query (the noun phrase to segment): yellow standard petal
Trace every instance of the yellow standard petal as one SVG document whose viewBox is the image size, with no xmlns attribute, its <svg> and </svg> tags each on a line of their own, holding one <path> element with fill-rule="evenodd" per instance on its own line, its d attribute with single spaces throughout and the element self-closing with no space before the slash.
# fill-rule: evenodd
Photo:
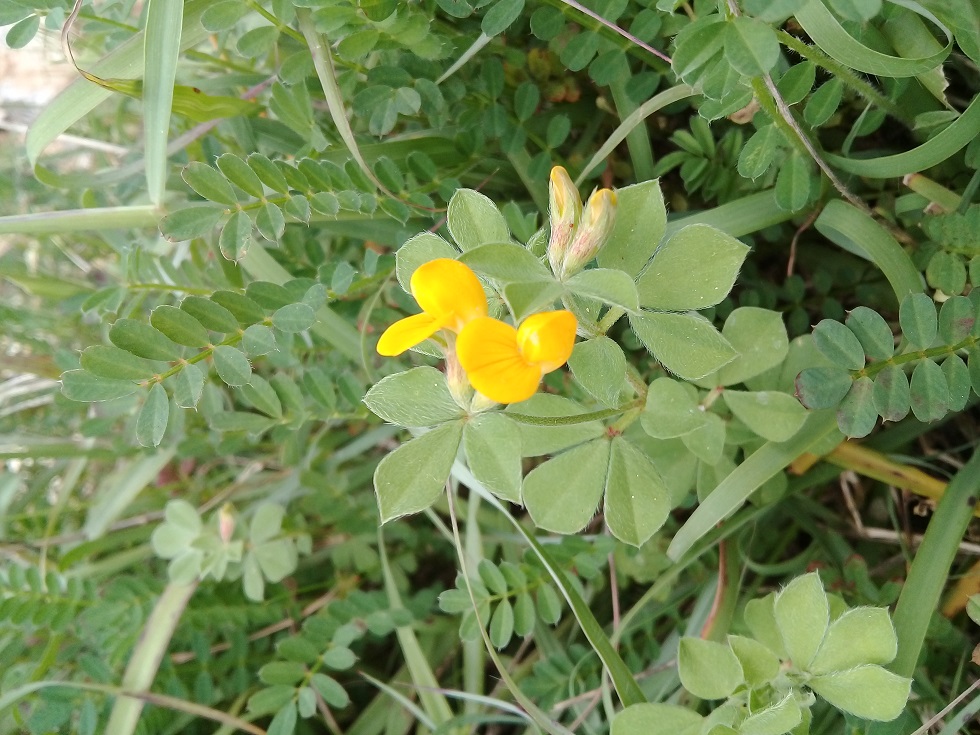
<svg viewBox="0 0 980 735">
<path fill-rule="evenodd" d="M 410 287 L 413 295 L 423 310 L 440 323 L 442 327 L 458 333 L 468 321 L 488 314 L 487 300 L 480 281 L 469 267 L 453 259 L 442 258 L 427 262 L 416 269 L 410 280 Z"/>
<path fill-rule="evenodd" d="M 459 335 L 456 344 L 458 358 L 472 385 L 480 393 L 498 403 L 516 403 L 531 397 L 536 391 L 542 375 L 540 366 L 528 363 L 522 355 L 518 343 L 517 329 L 493 318 L 483 317 L 469 322 Z"/>
<path fill-rule="evenodd" d="M 576 317 L 566 309 L 535 314 L 524 320 L 517 331 L 517 342 L 522 357 L 529 363 L 539 365 L 543 374 L 556 370 L 567 362 L 573 350 L 577 326 Z"/>
<path fill-rule="evenodd" d="M 444 325 L 426 313 L 422 313 L 402 319 L 390 325 L 381 336 L 377 346 L 377 351 L 380 355 L 392 357 L 400 354 L 430 337 Z"/>
</svg>

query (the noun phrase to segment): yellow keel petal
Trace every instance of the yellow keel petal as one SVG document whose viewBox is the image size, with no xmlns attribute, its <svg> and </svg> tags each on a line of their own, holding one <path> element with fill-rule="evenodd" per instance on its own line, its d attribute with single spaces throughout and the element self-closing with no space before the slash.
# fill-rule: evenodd
<svg viewBox="0 0 980 735">
<path fill-rule="evenodd" d="M 517 341 L 522 355 L 527 362 L 539 365 L 543 374 L 557 369 L 569 359 L 573 350 L 577 326 L 577 321 L 574 315 L 566 309 L 535 314 L 525 319 L 517 331 Z"/>
<path fill-rule="evenodd" d="M 492 318 L 482 317 L 469 322 L 461 332 L 456 343 L 457 354 L 460 362 L 474 388 L 488 398 L 500 403 L 516 403 L 531 397 L 536 391 L 542 375 L 540 367 L 528 363 L 521 355 L 517 342 L 517 331 L 511 326 Z"/>
</svg>

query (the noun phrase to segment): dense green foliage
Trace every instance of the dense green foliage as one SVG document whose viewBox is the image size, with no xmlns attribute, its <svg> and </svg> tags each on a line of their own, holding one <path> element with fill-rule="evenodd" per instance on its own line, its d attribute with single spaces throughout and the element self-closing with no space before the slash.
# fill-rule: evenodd
<svg viewBox="0 0 980 735">
<path fill-rule="evenodd" d="M 0 22 L 11 50 L 63 29 L 80 76 L 35 116 L 24 138 L 0 136 L 0 550 L 0 733 L 226 733 L 584 732 L 770 735 L 849 732 L 911 735 L 959 695 L 958 708 L 937 717 L 952 735 L 980 709 L 970 651 L 980 617 L 980 585 L 970 524 L 980 491 L 977 406 L 980 382 L 980 11 L 972 0 L 418 0 L 159 0 L 69 5 L 66 0 L 0 0 Z M 480 278 L 489 315 L 516 327 L 553 308 L 574 314 L 579 336 L 565 367 L 549 366 L 532 398 L 502 406 L 473 393 L 455 348 L 455 325 L 395 358 L 376 354 L 378 335 L 425 304 L 412 274 L 434 259 L 457 259 Z"/>
</svg>

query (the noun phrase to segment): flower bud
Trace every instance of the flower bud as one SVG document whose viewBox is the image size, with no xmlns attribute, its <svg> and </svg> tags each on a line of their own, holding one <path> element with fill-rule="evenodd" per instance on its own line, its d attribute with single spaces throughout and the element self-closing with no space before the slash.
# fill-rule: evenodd
<svg viewBox="0 0 980 735">
<path fill-rule="evenodd" d="M 567 250 L 573 239 L 582 214 L 583 205 L 578 191 L 565 169 L 560 166 L 556 166 L 551 170 L 549 191 L 550 213 L 550 238 L 548 248 L 548 256 L 553 272 L 560 276 L 562 265 Z"/>
<path fill-rule="evenodd" d="M 235 527 L 235 519 L 233 513 L 233 506 L 229 503 L 225 503 L 219 511 L 218 518 L 218 522 L 219 536 L 223 544 L 227 545 L 231 540 Z"/>
<path fill-rule="evenodd" d="M 608 238 L 614 225 L 617 205 L 616 193 L 610 189 L 602 189 L 593 193 L 590 197 L 583 216 L 572 242 L 568 247 L 562 263 L 560 278 L 571 276 L 584 268 L 597 254 Z"/>
</svg>

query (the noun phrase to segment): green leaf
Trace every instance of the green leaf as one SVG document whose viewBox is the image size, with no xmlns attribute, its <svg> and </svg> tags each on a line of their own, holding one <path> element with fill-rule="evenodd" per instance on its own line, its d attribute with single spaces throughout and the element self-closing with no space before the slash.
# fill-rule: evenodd
<svg viewBox="0 0 980 735">
<path fill-rule="evenodd" d="M 568 290 L 575 295 L 598 300 L 604 303 L 619 307 L 627 311 L 635 312 L 639 310 L 639 305 L 636 286 L 632 278 L 620 270 L 599 268 L 582 271 L 565 282 Z"/>
<path fill-rule="evenodd" d="M 297 553 L 295 544 L 290 539 L 277 539 L 257 545 L 252 552 L 266 580 L 274 583 L 280 581 L 293 572 L 297 565 Z"/>
<path fill-rule="evenodd" d="M 193 161 L 182 169 L 181 175 L 184 181 L 198 194 L 204 199 L 233 207 L 237 204 L 237 199 L 233 190 L 227 180 L 210 166 L 201 162 Z"/>
<path fill-rule="evenodd" d="M 181 355 L 180 347 L 155 328 L 141 322 L 132 319 L 122 318 L 115 321 L 109 331 L 109 338 L 112 343 L 121 349 L 143 358 L 166 361 L 177 361 Z"/>
<path fill-rule="evenodd" d="M 555 453 L 572 446 L 597 438 L 605 433 L 605 428 L 600 421 L 590 421 L 572 424 L 549 426 L 533 425 L 517 421 L 520 432 L 523 457 L 534 457 Z M 537 418 L 559 418 L 576 416 L 587 412 L 581 405 L 569 399 L 556 395 L 539 393 L 526 401 L 508 406 L 505 413 L 520 414 Z"/>
<path fill-rule="evenodd" d="M 305 665 L 299 662 L 289 661 L 273 661 L 262 666 L 258 673 L 259 678 L 264 684 L 271 685 L 295 685 L 305 677 L 307 672 Z"/>
<path fill-rule="evenodd" d="M 950 395 L 945 374 L 940 366 L 931 360 L 926 359 L 919 362 L 913 371 L 910 382 L 910 398 L 912 412 L 919 421 L 926 422 L 938 420 L 948 412 Z"/>
<path fill-rule="evenodd" d="M 575 378 L 584 389 L 604 406 L 613 407 L 619 405 L 619 397 L 625 386 L 627 363 L 625 355 L 621 347 L 608 337 L 602 336 L 579 342 L 575 345 L 568 363 Z"/>
<path fill-rule="evenodd" d="M 675 51 L 672 57 L 672 66 L 676 75 L 693 85 L 699 81 L 700 74 L 719 54 L 723 53 L 728 26 L 721 14 L 707 14 L 687 26 L 675 37 Z"/>
<path fill-rule="evenodd" d="M 232 313 L 240 325 L 245 326 L 261 322 L 265 319 L 265 312 L 256 302 L 246 296 L 233 291 L 221 290 L 214 292 L 211 296 L 211 301 L 222 306 Z M 232 331 L 238 331 L 236 326 Z"/>
<path fill-rule="evenodd" d="M 198 296 L 186 296 L 180 304 L 180 308 L 198 321 L 209 330 L 220 333 L 229 334 L 237 332 L 239 325 L 233 314 L 226 308 L 206 298 Z"/>
<path fill-rule="evenodd" d="M 890 721 L 898 717 L 905 707 L 910 692 L 911 680 L 899 676 L 876 665 L 867 665 L 848 670 L 811 678 L 808 684 L 813 691 L 837 708 L 861 718 L 880 721 Z"/>
<path fill-rule="evenodd" d="M 738 731 L 739 735 L 782 735 L 791 731 L 801 722 L 802 718 L 801 706 L 796 700 L 794 693 L 790 692 L 781 700 L 747 717 L 740 725 Z"/>
<path fill-rule="evenodd" d="M 493 645 L 499 649 L 504 647 L 509 643 L 514 631 L 514 611 L 510 602 L 505 598 L 499 602 L 494 611 L 491 618 L 488 632 Z"/>
<path fill-rule="evenodd" d="M 891 358 L 894 352 L 894 337 L 888 324 L 879 313 L 865 306 L 857 306 L 849 313 L 846 319 L 846 325 L 857 337 L 866 355 L 873 360 L 885 360 Z"/>
<path fill-rule="evenodd" d="M 824 319 L 816 325 L 813 331 L 814 342 L 819 351 L 831 362 L 840 367 L 850 370 L 861 370 L 865 364 L 865 356 L 864 349 L 855 334 L 845 325 L 831 319 Z"/>
<path fill-rule="evenodd" d="M 525 478 L 523 488 L 523 499 L 532 520 L 538 528 L 556 533 L 567 534 L 576 533 L 584 528 L 594 515 L 605 486 L 610 454 L 610 442 L 603 440 L 595 440 L 569 450 L 535 467 Z"/>
<path fill-rule="evenodd" d="M 695 379 L 702 378 L 734 360 L 737 355 L 735 350 L 707 319 L 692 313 L 671 314 L 667 313 L 641 312 L 630 317 L 630 323 L 635 334 L 648 350 L 670 371 L 685 379 Z"/>
<path fill-rule="evenodd" d="M 162 440 L 169 420 L 169 401 L 166 391 L 160 383 L 155 383 L 149 391 L 146 399 L 137 417 L 136 430 L 137 441 L 143 446 L 150 447 L 157 447 Z"/>
<path fill-rule="evenodd" d="M 963 296 L 952 296 L 943 303 L 939 311 L 938 332 L 941 340 L 948 345 L 956 345 L 966 339 L 971 333 L 976 322 L 976 315 L 977 311 L 970 299 Z"/>
<path fill-rule="evenodd" d="M 737 163 L 738 174 L 744 178 L 756 179 L 766 173 L 781 154 L 781 149 L 784 138 L 775 125 L 770 124 L 759 129 L 748 140 L 740 152 Z M 804 66 L 800 64 L 791 68 L 791 70 Z"/>
<path fill-rule="evenodd" d="M 712 641 L 686 636 L 680 639 L 678 654 L 678 671 L 682 685 L 691 693 L 703 699 L 726 699 L 744 680 L 743 672 L 739 660 L 728 646 Z"/>
<path fill-rule="evenodd" d="M 837 413 L 837 422 L 841 432 L 850 437 L 858 438 L 868 435 L 873 429 L 877 421 L 878 414 L 874 401 L 874 387 L 871 377 L 863 376 L 854 381 L 845 397 L 841 400 Z"/>
<path fill-rule="evenodd" d="M 309 681 L 311 685 L 330 706 L 336 709 L 341 709 L 347 706 L 350 702 L 348 694 L 338 682 L 327 675 L 320 673 L 314 673 Z"/>
<path fill-rule="evenodd" d="M 297 722 L 297 706 L 295 702 L 290 701 L 279 710 L 270 723 L 266 731 L 267 735 L 293 735 Z"/>
<path fill-rule="evenodd" d="M 410 280 L 413 273 L 420 265 L 438 258 L 456 259 L 460 253 L 442 238 L 433 233 L 424 232 L 407 240 L 398 250 L 396 254 L 396 274 L 400 285 L 406 293 L 411 293 L 410 286 Z"/>
<path fill-rule="evenodd" d="M 896 422 L 904 418 L 910 412 L 911 402 L 909 380 L 902 368 L 895 365 L 889 365 L 875 376 L 872 397 L 875 410 L 886 421 Z"/>
<path fill-rule="evenodd" d="M 202 394 L 205 378 L 203 371 L 196 364 L 186 364 L 173 378 L 173 392 L 175 404 L 183 408 L 195 408 Z"/>
<path fill-rule="evenodd" d="M 962 258 L 958 255 L 941 250 L 933 255 L 926 268 L 926 278 L 929 285 L 942 291 L 947 294 L 959 294 L 964 290 L 967 280 L 967 270 Z"/>
<path fill-rule="evenodd" d="M 808 669 L 811 674 L 823 674 L 850 669 L 866 664 L 886 664 L 893 660 L 897 653 L 897 637 L 887 610 L 883 608 L 869 607 L 859 607 L 847 611 L 832 623 L 821 647 Z"/>
<path fill-rule="evenodd" d="M 238 186 L 242 191 L 260 200 L 264 195 L 264 190 L 261 182 L 253 170 L 248 166 L 244 160 L 231 153 L 225 153 L 217 158 L 216 162 L 219 170 L 231 183 Z"/>
<path fill-rule="evenodd" d="M 820 86 L 811 96 L 805 107 L 803 116 L 806 122 L 812 127 L 818 127 L 828 121 L 840 105 L 843 95 L 843 84 L 838 77 L 834 77 Z"/>
<path fill-rule="evenodd" d="M 185 311 L 176 307 L 168 305 L 160 305 L 153 310 L 150 315 L 150 322 L 154 328 L 158 330 L 172 341 L 178 344 L 196 348 L 203 348 L 210 344 L 211 340 L 205 327 L 196 319 Z"/>
<path fill-rule="evenodd" d="M 772 441 L 786 441 L 800 429 L 806 417 L 806 409 L 793 397 L 787 394 L 773 391 L 750 392 L 726 391 L 724 395 L 725 401 L 732 413 L 750 429 L 762 438 Z"/>
<path fill-rule="evenodd" d="M 258 507 L 249 524 L 248 538 L 251 545 L 258 545 L 271 540 L 280 534 L 285 513 L 285 509 L 276 503 L 264 502 Z"/>
<path fill-rule="evenodd" d="M 507 284 L 503 290 L 503 295 L 506 302 L 516 320 L 521 321 L 529 315 L 548 308 L 562 295 L 563 291 L 562 285 L 554 281 L 538 281 Z"/>
<path fill-rule="evenodd" d="M 240 350 L 228 345 L 219 345 L 211 352 L 214 365 L 220 379 L 228 385 L 233 386 L 240 386 L 246 384 L 251 376 L 251 367 L 248 360 Z"/>
<path fill-rule="evenodd" d="M 777 88 L 787 105 L 793 105 L 803 100 L 810 92 L 814 84 L 816 72 L 816 65 L 808 60 L 792 65 L 777 81 Z M 795 6 L 801 5 L 804 0 L 782 0 L 782 4 L 789 10 L 787 17 L 795 12 Z M 746 9 L 748 13 L 762 20 L 769 21 L 763 14 L 748 10 L 748 3 Z M 769 0 L 761 0 L 769 5 Z"/>
<path fill-rule="evenodd" d="M 612 442 L 605 492 L 604 513 L 606 523 L 613 535 L 621 541 L 639 547 L 652 537 L 664 524 L 670 511 L 670 494 L 657 469 L 646 455 L 622 437 L 616 437 Z"/>
<path fill-rule="evenodd" d="M 819 367 L 804 369 L 797 377 L 795 383 L 797 396 L 806 407 L 812 409 L 819 409 L 836 408 L 851 389 L 853 381 L 849 372 L 841 368 Z"/>
<path fill-rule="evenodd" d="M 503 283 L 526 282 L 536 280 L 549 281 L 553 280 L 551 273 L 543 263 L 522 246 L 506 242 L 480 245 L 462 254 L 459 260 L 478 273 Z"/>
<path fill-rule="evenodd" d="M 33 13 L 11 26 L 5 37 L 5 43 L 11 49 L 19 49 L 23 48 L 33 40 L 39 29 L 41 17 L 39 14 Z"/>
<path fill-rule="evenodd" d="M 737 356 L 720 370 L 716 377 L 709 376 L 705 381 L 708 386 L 722 385 L 727 386 L 742 383 L 771 369 L 782 363 L 789 351 L 789 343 L 785 325 L 781 314 L 771 310 L 754 307 L 739 307 L 731 312 L 722 329 L 722 335 L 737 352 Z"/>
<path fill-rule="evenodd" d="M 524 8 L 525 0 L 498 0 L 484 16 L 481 26 L 482 33 L 490 38 L 503 32 L 519 17 Z"/>
<path fill-rule="evenodd" d="M 724 50 L 726 58 L 735 69 L 746 76 L 755 77 L 763 75 L 774 67 L 779 57 L 779 45 L 774 30 L 767 24 L 751 16 L 740 15 L 730 19 L 724 37 Z"/>
<path fill-rule="evenodd" d="M 248 713 L 258 716 L 266 715 L 277 711 L 293 698 L 295 694 L 295 687 L 291 685 L 277 685 L 261 689 L 250 697 L 248 701 Z"/>
<path fill-rule="evenodd" d="M 294 303 L 281 307 L 272 314 L 272 323 L 275 328 L 287 333 L 294 333 L 304 331 L 311 328 L 315 321 L 315 314 L 313 309 L 305 303 Z"/>
<path fill-rule="evenodd" d="M 653 180 L 617 189 L 617 210 L 613 228 L 606 242 L 597 255 L 598 265 L 602 268 L 617 269 L 635 277 L 654 253 L 662 238 L 666 227 L 666 210 L 659 181 Z"/>
<path fill-rule="evenodd" d="M 949 391 L 949 410 L 955 412 L 961 411 L 965 408 L 970 396 L 971 382 L 969 370 L 965 362 L 957 355 L 951 355 L 941 365 Z"/>
<path fill-rule="evenodd" d="M 738 240 L 709 225 L 693 224 L 679 230 L 657 251 L 650 264 L 636 281 L 641 305 L 654 309 L 680 311 L 700 309 L 717 304 L 729 294 L 749 248 Z M 691 273 L 697 273 L 697 279 L 691 279 Z"/>
<path fill-rule="evenodd" d="M 278 351 L 278 346 L 276 342 L 274 333 L 270 327 L 260 324 L 253 324 L 245 329 L 242 338 L 242 344 L 244 351 L 247 356 L 252 358 L 257 357 Z"/>
<path fill-rule="evenodd" d="M 774 606 L 776 593 L 770 593 L 764 597 L 747 601 L 744 613 L 745 622 L 755 640 L 759 642 L 780 658 L 787 658 L 782 638 L 775 617 Z M 739 648 L 733 645 L 733 650 L 739 655 Z M 748 675 L 747 681 L 752 681 L 752 675 Z"/>
<path fill-rule="evenodd" d="M 780 661 L 776 654 L 760 641 L 750 638 L 734 635 L 727 635 L 727 642 L 740 662 L 745 680 L 750 688 L 756 688 L 771 682 L 780 674 Z"/>
<path fill-rule="evenodd" d="M 405 427 L 426 427 L 460 418 L 463 412 L 453 399 L 443 373 L 433 367 L 421 366 L 410 370 L 385 377 L 371 388 L 363 398 L 364 404 L 373 412 L 384 420 Z"/>
<path fill-rule="evenodd" d="M 383 458 L 373 475 L 382 524 L 408 514 L 419 512 L 427 508 L 439 498 L 443 491 L 459 446 L 463 428 L 461 422 L 452 422 L 438 427 L 404 444 Z"/>
<path fill-rule="evenodd" d="M 810 201 L 811 193 L 816 182 L 811 174 L 809 159 L 804 158 L 801 154 L 794 153 L 780 166 L 775 185 L 775 199 L 778 206 L 789 211 L 798 212 Z"/>
<path fill-rule="evenodd" d="M 642 703 L 627 707 L 615 715 L 611 727 L 611 735 L 636 735 L 640 733 L 664 732 L 673 735 L 699 735 L 704 717 L 688 708 L 679 705 Z"/>
<path fill-rule="evenodd" d="M 222 432 L 244 432 L 257 435 L 272 428 L 278 421 L 255 413 L 243 411 L 218 411 L 209 417 L 209 424 L 214 430 Z"/>
<path fill-rule="evenodd" d="M 267 202 L 258 209 L 255 219 L 255 226 L 261 236 L 269 242 L 276 243 L 284 234 L 286 222 L 281 209 L 275 204 L 271 202 Z"/>
<path fill-rule="evenodd" d="M 169 240 L 173 242 L 184 241 L 203 236 L 214 229 L 223 216 L 224 210 L 218 207 L 208 206 L 189 206 L 166 215 L 161 219 L 159 224 L 161 233 Z"/>
<path fill-rule="evenodd" d="M 251 243 L 252 221 L 246 213 L 240 210 L 233 213 L 223 226 L 219 236 L 219 249 L 223 257 L 231 261 L 238 261 L 245 257 Z"/>
<path fill-rule="evenodd" d="M 259 375 L 253 374 L 247 384 L 240 387 L 241 394 L 246 403 L 275 419 L 281 419 L 283 414 L 282 404 L 271 384 Z"/>
<path fill-rule="evenodd" d="M 928 296 L 922 293 L 914 293 L 905 298 L 901 303 L 899 315 L 901 329 L 911 348 L 920 350 L 929 348 L 936 339 L 938 332 L 938 323 L 936 307 L 934 301 Z"/>
<path fill-rule="evenodd" d="M 703 426 L 694 432 L 683 435 L 681 439 L 685 447 L 705 464 L 711 466 L 717 465 L 722 457 L 727 431 L 725 422 L 715 413 L 705 412 L 705 422 Z"/>
<path fill-rule="evenodd" d="M 828 601 L 818 574 L 812 572 L 796 578 L 777 594 L 773 607 L 774 617 L 787 653 L 795 666 L 804 670 L 808 669 L 823 641 L 829 626 L 829 608 Z"/>
<path fill-rule="evenodd" d="M 450 200 L 447 213 L 447 226 L 454 241 L 464 252 L 489 243 L 506 243 L 511 241 L 510 233 L 504 217 L 490 199 L 478 192 L 468 189 L 458 189 Z"/>
<path fill-rule="evenodd" d="M 466 423 L 462 437 L 468 465 L 474 476 L 496 496 L 514 503 L 521 503 L 522 468 L 521 463 L 521 433 L 517 425 L 500 412 L 482 413 Z"/>
<path fill-rule="evenodd" d="M 322 657 L 324 664 L 333 670 L 340 671 L 349 669 L 353 667 L 357 660 L 356 655 L 349 648 L 342 646 L 335 646 L 324 653 Z"/>
<path fill-rule="evenodd" d="M 689 434 L 703 427 L 706 422 L 706 413 L 701 409 L 696 389 L 688 384 L 668 378 L 658 378 L 651 383 L 647 392 L 645 408 L 641 416 L 641 425 L 650 436 L 659 439 L 668 439 Z"/>
<path fill-rule="evenodd" d="M 249 167 L 254 171 L 261 181 L 261 182 L 274 191 L 283 194 L 288 193 L 290 187 L 285 177 L 272 160 L 260 153 L 252 153 L 247 157 L 246 161 Z"/>
<path fill-rule="evenodd" d="M 164 513 L 165 522 L 155 528 L 151 537 L 151 545 L 155 553 L 162 558 L 167 559 L 175 558 L 187 550 L 195 539 L 200 535 L 202 528 L 202 523 L 196 509 L 187 500 L 170 500 L 166 505 Z"/>
<path fill-rule="evenodd" d="M 157 371 L 153 363 L 137 357 L 126 351 L 110 345 L 95 345 L 87 348 L 81 353 L 80 362 L 82 368 L 92 374 L 101 378 L 117 380 L 144 380 L 154 375 Z"/>
</svg>

